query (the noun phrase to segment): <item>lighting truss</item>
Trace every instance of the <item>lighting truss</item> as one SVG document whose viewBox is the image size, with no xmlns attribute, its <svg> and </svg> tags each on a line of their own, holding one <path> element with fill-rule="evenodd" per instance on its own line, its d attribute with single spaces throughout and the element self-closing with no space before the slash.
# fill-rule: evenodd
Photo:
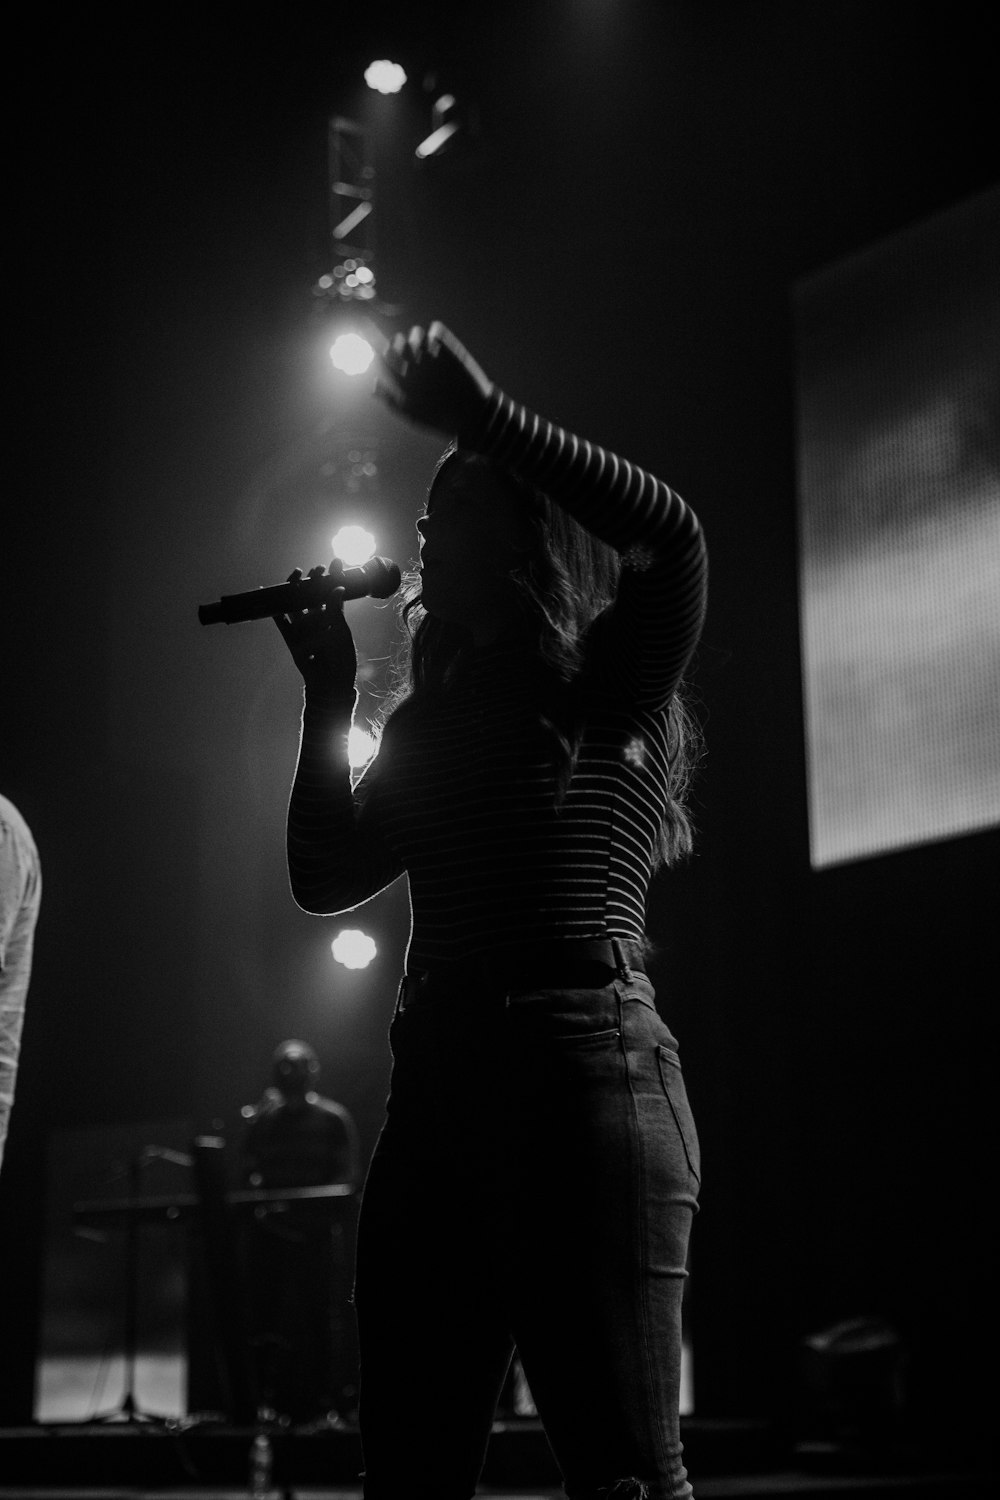
<svg viewBox="0 0 1000 1500">
<path fill-rule="evenodd" d="M 376 296 L 373 262 L 375 253 L 375 175 L 367 132 L 357 123 L 340 115 L 329 119 L 328 138 L 329 218 L 334 264 L 329 272 L 320 278 L 314 290 L 316 294 L 341 302 L 373 303 Z"/>
</svg>

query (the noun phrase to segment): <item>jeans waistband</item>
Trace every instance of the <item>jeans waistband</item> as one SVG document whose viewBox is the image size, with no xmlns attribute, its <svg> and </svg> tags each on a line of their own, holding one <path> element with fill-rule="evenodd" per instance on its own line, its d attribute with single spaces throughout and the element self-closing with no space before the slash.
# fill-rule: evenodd
<svg viewBox="0 0 1000 1500">
<path fill-rule="evenodd" d="M 548 988 L 602 988 L 617 978 L 627 980 L 635 973 L 646 973 L 641 941 L 612 938 L 537 942 L 494 950 L 464 962 L 436 966 L 430 970 L 409 970 L 400 983 L 397 1012 L 470 992 L 501 994 L 517 989 Z"/>
</svg>

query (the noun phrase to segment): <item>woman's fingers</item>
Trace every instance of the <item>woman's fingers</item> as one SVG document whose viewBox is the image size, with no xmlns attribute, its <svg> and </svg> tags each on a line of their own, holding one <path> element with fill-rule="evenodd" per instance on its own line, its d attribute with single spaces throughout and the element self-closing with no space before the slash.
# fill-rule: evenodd
<svg viewBox="0 0 1000 1500">
<path fill-rule="evenodd" d="M 476 420 L 493 390 L 492 383 L 460 342 L 442 322 L 436 320 L 428 329 L 416 325 L 405 335 L 397 332 L 381 357 L 373 392 L 389 407 L 411 421 L 447 434 L 463 430 L 468 423 Z"/>
<path fill-rule="evenodd" d="M 273 617 L 286 641 L 300 638 L 315 630 L 327 608 L 342 611 L 347 589 L 337 586 L 325 594 L 321 602 L 307 605 L 300 609 L 288 608 L 279 616 Z M 327 569 L 322 565 L 314 565 L 305 576 L 298 566 L 288 575 L 287 581 L 294 584 L 327 576 L 336 576 L 343 572 L 344 565 L 340 559 L 334 558 Z"/>
<path fill-rule="evenodd" d="M 317 565 L 309 570 L 308 579 L 317 579 L 326 575 L 326 570 L 324 566 Z M 320 603 L 310 607 L 307 611 L 308 614 L 315 614 L 323 610 L 324 604 Z"/>
</svg>

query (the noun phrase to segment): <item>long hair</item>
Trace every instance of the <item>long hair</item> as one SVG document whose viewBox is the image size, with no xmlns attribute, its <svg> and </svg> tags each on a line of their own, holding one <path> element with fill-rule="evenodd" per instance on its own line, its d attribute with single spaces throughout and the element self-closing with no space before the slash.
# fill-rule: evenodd
<svg viewBox="0 0 1000 1500">
<path fill-rule="evenodd" d="M 545 674 L 547 689 L 539 704 L 540 722 L 553 739 L 558 802 L 564 800 L 577 760 L 584 730 L 587 639 L 615 599 L 621 568 L 619 553 L 587 531 L 548 496 L 484 457 L 461 450 L 452 442 L 439 459 L 430 482 L 428 500 L 445 466 L 458 463 L 470 469 L 488 472 L 518 499 L 529 521 L 530 543 L 510 578 L 520 597 L 525 627 Z M 472 643 L 467 630 L 429 615 L 423 607 L 418 573 L 406 574 L 398 608 L 404 631 L 390 692 L 378 717 L 383 727 L 391 716 L 409 711 L 443 693 L 463 667 Z M 700 732 L 686 702 L 682 684 L 668 708 L 668 806 L 659 834 L 654 866 L 673 863 L 691 852 L 694 830 L 685 800 L 701 748 Z"/>
</svg>

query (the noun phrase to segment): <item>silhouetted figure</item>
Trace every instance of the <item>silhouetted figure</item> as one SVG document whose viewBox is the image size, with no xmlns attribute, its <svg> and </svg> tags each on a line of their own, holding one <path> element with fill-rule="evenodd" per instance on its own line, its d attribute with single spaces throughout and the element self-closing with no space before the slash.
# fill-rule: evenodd
<svg viewBox="0 0 1000 1500">
<path fill-rule="evenodd" d="M 41 901 L 41 872 L 38 854 L 31 831 L 18 809 L 0 794 L 0 1168 L 2 1164 L 10 1114 L 13 1105 L 27 995 L 31 973 L 34 937 Z"/>
<path fill-rule="evenodd" d="M 259 1207 L 246 1236 L 251 1334 L 256 1360 L 259 1398 L 263 1406 L 297 1423 L 329 1419 L 355 1406 L 355 1341 L 349 1304 L 353 1244 L 351 1199 L 339 1198 Z M 355 1189 L 360 1173 L 358 1137 L 352 1118 L 342 1105 L 317 1095 L 319 1061 L 313 1049 L 299 1040 L 283 1042 L 274 1055 L 271 1086 L 253 1111 L 243 1140 L 243 1174 L 246 1185 L 264 1190 L 299 1189 L 339 1184 Z"/>
<path fill-rule="evenodd" d="M 300 754 L 288 812 L 288 862 L 293 895 L 304 911 L 351 911 L 406 873 L 413 924 L 390 1037 L 394 1065 L 386 1120 L 368 1172 L 359 1222 L 356 1291 L 361 1360 L 360 1424 L 367 1500 L 467 1500 L 476 1490 L 499 1394 L 516 1345 L 542 1423 L 573 1500 L 689 1500 L 679 1434 L 681 1310 L 689 1231 L 699 1189 L 699 1148 L 673 1035 L 658 1011 L 646 969 L 645 906 L 651 875 L 692 846 L 685 797 L 692 742 L 680 684 L 701 630 L 706 598 L 706 552 L 700 524 L 683 499 L 650 473 L 556 426 L 503 393 L 441 324 L 397 336 L 381 358 L 377 392 L 405 418 L 454 440 L 441 456 L 418 521 L 420 572 L 403 589 L 404 657 L 375 758 L 361 777 L 352 776 L 347 741 L 357 700 L 357 656 L 341 600 L 277 619 L 305 686 Z M 427 1420 L 427 1392 L 447 1402 L 448 1422 Z"/>
</svg>

